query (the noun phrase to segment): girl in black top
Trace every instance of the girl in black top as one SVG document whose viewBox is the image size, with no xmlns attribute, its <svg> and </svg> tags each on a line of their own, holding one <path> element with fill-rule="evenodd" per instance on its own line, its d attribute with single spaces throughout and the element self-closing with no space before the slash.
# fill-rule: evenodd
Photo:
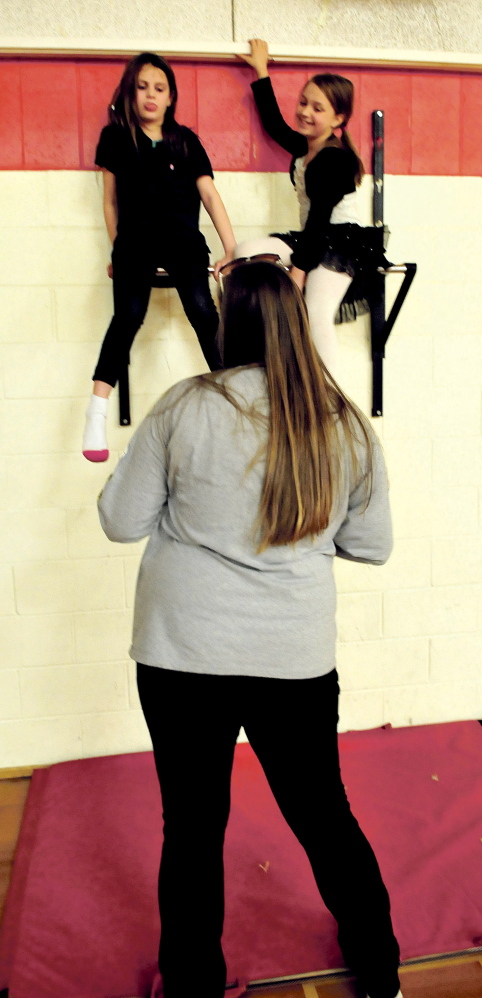
<svg viewBox="0 0 482 998">
<path fill-rule="evenodd" d="M 264 129 L 273 139 L 292 154 L 290 173 L 300 204 L 302 232 L 282 234 L 275 243 L 270 240 L 252 241 L 239 247 L 236 254 L 248 256 L 271 249 L 282 256 L 283 262 L 292 264 L 291 275 L 300 288 L 304 288 L 312 335 L 317 349 L 330 372 L 336 376 L 337 343 L 334 322 L 338 312 L 338 321 L 348 321 L 368 310 L 367 292 L 371 281 L 376 280 L 376 267 L 384 262 L 383 252 L 378 247 L 378 233 L 374 229 L 361 227 L 356 202 L 356 189 L 364 174 L 363 165 L 346 129 L 353 107 L 353 85 L 348 79 L 332 74 L 318 74 L 308 81 L 300 95 L 296 112 L 297 130 L 290 128 L 281 116 L 268 73 L 268 47 L 266 42 L 256 39 L 250 41 L 251 55 L 241 57 L 257 71 L 258 79 L 251 85 Z"/>
<path fill-rule="evenodd" d="M 177 91 L 174 73 L 167 62 L 153 53 L 142 53 L 128 63 L 109 111 L 110 124 L 102 130 L 96 154 L 96 164 L 103 170 L 105 222 L 113 245 L 112 262 L 108 268 L 109 276 L 113 277 L 114 315 L 105 337 L 94 374 L 94 393 L 89 404 L 82 452 L 90 461 L 106 461 L 109 455 L 105 431 L 108 398 L 122 368 L 128 361 L 130 347 L 147 311 L 152 283 L 157 267 L 165 267 L 177 290 L 187 316 L 195 330 L 210 369 L 219 366 L 215 345 L 218 317 L 208 284 L 208 248 L 199 228 L 199 213 L 201 201 L 209 214 L 223 244 L 225 255 L 215 266 L 215 277 L 220 267 L 232 258 L 235 240 L 224 206 L 214 184 L 210 161 L 197 136 L 175 120 Z"/>
</svg>

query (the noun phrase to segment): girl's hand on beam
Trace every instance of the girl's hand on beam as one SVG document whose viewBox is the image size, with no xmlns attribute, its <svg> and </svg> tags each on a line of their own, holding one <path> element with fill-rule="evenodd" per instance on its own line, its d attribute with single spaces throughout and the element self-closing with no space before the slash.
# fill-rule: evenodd
<svg viewBox="0 0 482 998">
<path fill-rule="evenodd" d="M 261 39 L 249 39 L 250 51 L 250 55 L 240 54 L 237 56 L 247 62 L 256 72 L 259 78 L 263 78 L 268 76 L 268 63 L 269 59 L 268 46 L 267 42 Z"/>
</svg>

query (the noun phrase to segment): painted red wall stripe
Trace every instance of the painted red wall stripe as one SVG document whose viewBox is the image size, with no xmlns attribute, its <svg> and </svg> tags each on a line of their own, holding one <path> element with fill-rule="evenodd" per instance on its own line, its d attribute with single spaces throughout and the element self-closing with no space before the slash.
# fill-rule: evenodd
<svg viewBox="0 0 482 998">
<path fill-rule="evenodd" d="M 411 97 L 411 75 L 407 72 L 393 72 L 373 71 L 361 73 L 360 87 L 356 95 L 357 107 L 362 123 L 362 133 L 360 147 L 360 153 L 368 172 L 371 172 L 372 143 L 370 126 L 372 111 L 379 109 L 384 110 L 385 148 L 385 173 L 408 175 L 411 171 L 411 150 L 412 138 L 411 115 L 412 110 Z"/>
<path fill-rule="evenodd" d="M 470 75 L 462 78 L 461 85 L 461 175 L 482 175 L 482 76 Z"/>
<path fill-rule="evenodd" d="M 197 132 L 198 121 L 197 108 L 198 104 L 197 87 L 197 83 L 198 77 L 195 65 L 175 65 L 176 82 L 178 93 L 178 99 L 176 116 L 181 123 Z"/>
<path fill-rule="evenodd" d="M 460 76 L 427 73 L 422 76 L 412 76 L 412 151 L 411 174 L 458 175 L 460 170 Z"/>
<path fill-rule="evenodd" d="M 20 68 L 22 99 L 22 113 L 25 169 L 78 169 L 80 161 L 77 74 L 75 64 L 57 61 L 38 61 L 33 63 L 23 62 Z"/>
<path fill-rule="evenodd" d="M 355 84 L 355 112 L 349 129 L 369 172 L 371 168 L 371 112 L 378 108 L 385 111 L 386 151 L 386 173 L 409 175 L 482 175 L 482 144 L 479 137 L 482 114 L 482 74 L 461 74 L 451 71 L 354 69 L 341 66 L 319 67 L 348 76 Z M 107 120 L 107 108 L 124 66 L 123 60 L 17 58 L 0 61 L 0 80 L 3 96 L 0 130 L 0 169 L 92 169 L 99 132 Z M 178 119 L 199 133 L 217 170 L 250 171 L 286 171 L 290 158 L 265 135 L 258 121 L 249 85 L 254 73 L 243 63 L 191 63 L 187 60 L 175 64 L 179 90 Z M 272 69 L 273 82 L 284 116 L 292 124 L 298 94 L 305 81 L 317 71 L 315 66 L 288 67 L 277 64 Z"/>
<path fill-rule="evenodd" d="M 81 167 L 85 169 L 91 169 L 94 162 L 95 152 L 101 129 L 107 122 L 107 109 L 114 91 L 122 74 L 124 62 L 102 63 L 90 62 L 79 64 L 81 120 L 82 128 L 81 157 Z"/>
<path fill-rule="evenodd" d="M 21 98 L 20 65 L 13 63 L 0 63 L 0 91 L 2 95 L 2 112 L 0 116 L 0 163 L 2 169 L 23 169 L 22 102 Z"/>
<path fill-rule="evenodd" d="M 198 131 L 214 166 L 220 169 L 246 171 L 252 170 L 250 152 L 250 99 L 248 92 L 247 74 L 251 71 L 240 66 L 204 67 L 202 72 L 198 72 Z"/>
</svg>

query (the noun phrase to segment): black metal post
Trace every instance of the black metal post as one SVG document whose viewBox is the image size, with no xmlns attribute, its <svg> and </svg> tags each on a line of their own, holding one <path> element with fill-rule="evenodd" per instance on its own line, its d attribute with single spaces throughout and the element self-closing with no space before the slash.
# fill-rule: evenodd
<svg viewBox="0 0 482 998">
<path fill-rule="evenodd" d="M 120 372 L 118 382 L 119 406 L 119 422 L 121 426 L 126 426 L 131 425 L 130 403 L 129 382 L 129 361 Z"/>
<path fill-rule="evenodd" d="M 381 274 L 379 283 L 377 297 L 371 303 L 371 343 L 373 387 L 372 392 L 372 416 L 377 417 L 383 415 L 383 371 L 384 343 L 382 343 L 382 332 L 385 321 L 385 279 Z M 374 183 L 373 198 L 373 225 L 380 230 L 380 241 L 383 248 L 384 215 L 384 113 L 381 109 L 372 112 L 373 162 L 373 179 Z"/>
</svg>

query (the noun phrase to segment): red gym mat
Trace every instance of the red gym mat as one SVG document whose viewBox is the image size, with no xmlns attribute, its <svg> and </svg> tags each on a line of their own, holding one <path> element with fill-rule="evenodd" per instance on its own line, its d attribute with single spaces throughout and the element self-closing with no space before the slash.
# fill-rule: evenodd
<svg viewBox="0 0 482 998">
<path fill-rule="evenodd" d="M 142 753 L 63 763 L 35 773 L 27 802 L 0 939 L 0 988 L 8 986 L 10 998 L 147 998 L 153 991 L 159 925 L 156 903 L 157 870 L 161 844 L 161 807 L 152 754 Z M 386 728 L 340 735 L 343 778 L 354 812 L 375 850 L 391 896 L 395 929 L 405 958 L 482 946 L 482 727 L 474 721 L 398 729 Z M 305 854 L 282 819 L 250 745 L 238 745 L 236 751 L 232 792 L 232 806 L 225 851 L 227 905 L 224 944 L 230 979 L 257 980 L 342 966 L 334 921 L 320 901 Z"/>
</svg>

